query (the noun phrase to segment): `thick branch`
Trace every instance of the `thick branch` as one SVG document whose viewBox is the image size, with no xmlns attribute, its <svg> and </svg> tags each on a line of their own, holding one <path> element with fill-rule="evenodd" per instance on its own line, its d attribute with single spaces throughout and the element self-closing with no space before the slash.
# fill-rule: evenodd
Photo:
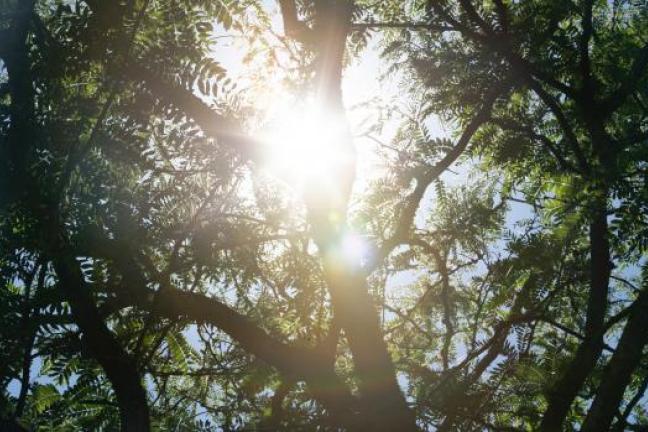
<svg viewBox="0 0 648 432">
<path fill-rule="evenodd" d="M 361 23 L 351 23 L 351 30 L 374 29 L 386 29 L 393 28 L 414 30 L 442 32 L 449 31 L 456 31 L 454 27 L 446 25 L 437 25 L 428 23 L 412 22 L 371 22 Z"/>
<path fill-rule="evenodd" d="M 144 86 L 150 90 L 153 96 L 170 104 L 182 111 L 196 122 L 207 136 L 218 140 L 222 140 L 231 145 L 246 159 L 255 159 L 258 155 L 258 150 L 255 146 L 255 140 L 245 135 L 238 124 L 218 114 L 191 91 L 175 83 L 167 81 L 154 72 L 143 66 L 131 62 L 121 70 L 121 75 L 131 81 L 144 83 Z"/>
<path fill-rule="evenodd" d="M 123 348 L 116 338 L 104 323 L 90 294 L 89 288 L 86 284 L 75 260 L 68 250 L 59 250 L 55 256 L 54 264 L 61 286 L 69 301 L 77 323 L 83 334 L 82 342 L 87 346 L 89 351 L 102 367 L 111 383 L 116 395 L 119 405 L 121 421 L 121 431 L 126 432 L 146 431 L 150 429 L 148 407 L 146 393 L 141 384 L 141 380 L 134 361 Z"/>
<path fill-rule="evenodd" d="M 29 432 L 30 430 L 25 427 L 14 419 L 10 419 L 0 418 L 0 430 L 7 432 Z"/>
<path fill-rule="evenodd" d="M 479 14 L 472 4 L 470 0 L 459 0 L 459 2 L 466 13 L 468 15 L 469 19 L 476 23 L 486 34 L 494 34 L 493 29 L 485 21 Z"/>
<path fill-rule="evenodd" d="M 608 430 L 623 398 L 625 389 L 630 381 L 634 371 L 639 365 L 642 359 L 643 349 L 648 343 L 648 289 L 644 289 L 636 301 L 618 344 L 615 352 L 605 369 L 597 393 L 581 429 L 582 432 L 602 432 Z"/>
<path fill-rule="evenodd" d="M 313 40 L 312 31 L 304 22 L 299 20 L 298 18 L 295 0 L 279 0 L 280 9 L 284 27 L 284 31 L 287 36 L 298 41 L 305 42 Z"/>
<path fill-rule="evenodd" d="M 172 319 L 185 318 L 199 324 L 210 324 L 224 331 L 247 351 L 276 368 L 286 377 L 306 381 L 316 398 L 320 400 L 325 407 L 344 424 L 352 428 L 358 427 L 358 421 L 353 411 L 357 403 L 344 384 L 336 375 L 327 359 L 318 352 L 304 348 L 292 346 L 275 339 L 238 312 L 230 308 L 216 299 L 207 297 L 201 294 L 182 291 L 168 286 L 156 293 L 137 286 L 129 286 L 128 293 L 121 295 L 126 302 L 139 308 L 150 311 L 156 315 Z"/>
<path fill-rule="evenodd" d="M 648 374 L 646 374 L 638 388 L 635 394 L 625 407 L 623 412 L 619 416 L 618 421 L 613 429 L 614 432 L 624 432 L 627 421 L 631 414 L 634 408 L 644 396 L 648 387 Z"/>
<path fill-rule="evenodd" d="M 329 144 L 341 149 L 352 157 L 329 170 L 335 187 L 312 183 L 303 194 L 308 210 L 308 218 L 322 261 L 324 276 L 335 314 L 349 342 L 362 401 L 363 416 L 368 422 L 368 429 L 376 431 L 400 430 L 407 431 L 416 429 L 415 418 L 404 397 L 398 383 L 395 369 L 385 342 L 378 315 L 365 275 L 358 260 L 348 261 L 341 258 L 338 252 L 344 237 L 348 201 L 355 176 L 355 151 L 349 129 L 345 126 L 344 131 Z M 313 27 L 320 38 L 314 46 L 316 60 L 315 89 L 319 106 L 337 116 L 342 124 L 346 123 L 341 84 L 347 38 L 351 21 L 353 2 L 345 0 L 315 2 L 315 20 Z M 331 215 L 340 216 L 336 221 Z"/>
<path fill-rule="evenodd" d="M 166 283 L 157 291 L 147 290 L 148 281 L 138 266 L 137 259 L 143 257 L 133 253 L 129 244 L 121 240 L 107 240 L 93 236 L 86 238 L 89 248 L 101 257 L 109 259 L 114 262 L 127 284 L 126 289 L 120 290 L 112 302 L 111 308 L 117 306 L 134 306 L 148 311 L 154 315 L 171 319 L 186 318 L 196 323 L 213 325 L 226 333 L 247 351 L 274 367 L 288 379 L 304 380 L 318 400 L 343 424 L 352 429 L 357 429 L 359 420 L 354 411 L 357 405 L 355 398 L 349 393 L 345 384 L 337 377 L 328 358 L 317 351 L 289 345 L 274 338 L 238 312 L 216 299 L 196 293 L 179 290 Z"/>
</svg>

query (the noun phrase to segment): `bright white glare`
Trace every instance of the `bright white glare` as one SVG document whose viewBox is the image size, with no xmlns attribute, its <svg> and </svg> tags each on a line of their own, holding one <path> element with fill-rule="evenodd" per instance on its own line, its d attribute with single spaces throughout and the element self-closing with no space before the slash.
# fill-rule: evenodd
<svg viewBox="0 0 648 432">
<path fill-rule="evenodd" d="M 287 107 L 278 110 L 272 117 L 271 126 L 264 132 L 259 135 L 266 146 L 266 154 L 265 159 L 266 167 L 277 176 L 290 182 L 297 182 L 292 186 L 302 186 L 306 183 L 316 183 L 322 185 L 339 181 L 335 176 L 336 172 L 351 161 L 347 141 L 347 126 L 344 120 L 320 109 L 309 107 Z"/>
<path fill-rule="evenodd" d="M 355 233 L 350 232 L 345 234 L 342 239 L 341 246 L 341 254 L 348 262 L 355 263 L 363 262 L 370 258 L 371 249 L 369 244 L 365 238 Z"/>
</svg>

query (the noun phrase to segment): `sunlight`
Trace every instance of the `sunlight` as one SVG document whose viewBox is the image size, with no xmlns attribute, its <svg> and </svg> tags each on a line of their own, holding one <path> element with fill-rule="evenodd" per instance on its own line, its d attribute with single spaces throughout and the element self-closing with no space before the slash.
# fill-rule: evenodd
<svg viewBox="0 0 648 432">
<path fill-rule="evenodd" d="M 353 161 L 348 149 L 344 145 L 347 124 L 343 120 L 332 114 L 312 106 L 292 107 L 280 107 L 271 117 L 270 127 L 260 134 L 261 140 L 266 146 L 266 150 L 264 159 L 266 168 L 283 179 L 290 182 L 292 186 L 302 186 L 307 183 L 314 183 L 322 185 L 336 181 L 334 174 L 341 167 Z"/>
<path fill-rule="evenodd" d="M 341 244 L 341 254 L 348 262 L 355 263 L 360 263 L 365 261 L 370 258 L 371 253 L 371 249 L 370 245 L 363 236 L 353 232 L 349 232 L 343 236 Z"/>
</svg>

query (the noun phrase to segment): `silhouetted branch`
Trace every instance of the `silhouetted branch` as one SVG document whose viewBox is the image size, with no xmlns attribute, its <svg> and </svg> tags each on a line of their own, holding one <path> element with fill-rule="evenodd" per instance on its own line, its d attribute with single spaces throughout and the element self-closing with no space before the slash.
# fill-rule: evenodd
<svg viewBox="0 0 648 432">
<path fill-rule="evenodd" d="M 170 285 L 167 280 L 159 280 L 162 285 L 158 292 L 146 288 L 149 282 L 137 265 L 138 257 L 124 241 L 101 239 L 93 236 L 91 249 L 100 257 L 112 260 L 124 278 L 127 286 L 120 290 L 110 302 L 113 307 L 135 306 L 158 316 L 173 319 L 187 319 L 199 324 L 207 324 L 215 326 L 227 334 L 247 351 L 279 370 L 285 377 L 306 381 L 314 395 L 338 418 L 353 429 L 358 421 L 354 411 L 357 407 L 357 403 L 344 384 L 336 375 L 329 360 L 315 350 L 288 345 L 271 336 L 243 315 L 216 299 L 197 293 L 179 290 Z"/>
<path fill-rule="evenodd" d="M 624 432 L 627 421 L 631 414 L 633 409 L 639 402 L 642 399 L 648 388 L 648 373 L 643 379 L 637 390 L 632 398 L 626 405 L 623 412 L 618 415 L 618 420 L 613 429 L 614 432 Z"/>
<path fill-rule="evenodd" d="M 502 129 L 519 133 L 534 141 L 540 142 L 551 154 L 556 160 L 561 168 L 567 171 L 578 172 L 578 171 L 563 155 L 560 151 L 557 145 L 546 136 L 535 132 L 532 128 L 526 127 L 512 119 L 506 118 L 491 118 L 489 121 Z"/>
<path fill-rule="evenodd" d="M 636 305 L 631 312 L 613 356 L 605 368 L 594 399 L 581 428 L 581 432 L 603 432 L 609 430 L 617 409 L 623 398 L 624 393 L 634 371 L 641 362 L 644 348 L 648 343 L 648 293 L 648 289 L 644 289 L 635 302 Z"/>
<path fill-rule="evenodd" d="M 32 352 L 38 331 L 38 328 L 31 327 L 30 322 L 38 318 L 38 312 L 32 313 L 31 300 L 33 280 L 38 272 L 36 287 L 36 293 L 43 289 L 46 270 L 46 265 L 41 263 L 40 266 L 36 266 L 33 273 L 28 281 L 26 281 L 25 287 L 22 322 L 22 328 L 25 333 L 21 382 L 21 386 L 16 405 L 15 417 L 19 418 L 23 415 L 29 388 L 32 363 Z"/>
<path fill-rule="evenodd" d="M 469 18 L 471 20 L 479 26 L 485 33 L 490 35 L 495 34 L 493 30 L 479 14 L 472 4 L 470 0 L 459 0 L 459 2 Z"/>
<path fill-rule="evenodd" d="M 579 98 L 575 89 L 553 77 L 552 75 L 543 71 L 526 59 L 521 56 L 512 49 L 511 40 L 502 35 L 496 34 L 491 30 L 485 34 L 478 31 L 474 30 L 466 24 L 457 20 L 437 1 L 433 0 L 428 3 L 436 14 L 451 25 L 453 29 L 457 30 L 470 39 L 484 46 L 491 51 L 504 57 L 516 71 L 526 78 L 535 78 L 543 82 L 574 99 Z M 490 28 L 479 16 L 469 0 L 462 0 L 462 6 L 469 11 L 472 10 L 473 19 L 480 23 L 481 28 Z"/>
<path fill-rule="evenodd" d="M 141 379 L 134 361 L 124 349 L 104 323 L 75 260 L 69 250 L 62 248 L 55 255 L 54 265 L 62 289 L 69 301 L 76 321 L 83 334 L 82 342 L 104 370 L 115 392 L 120 407 L 121 427 L 123 431 L 149 431 L 149 415 L 146 394 L 141 384 Z"/>
<path fill-rule="evenodd" d="M 284 26 L 284 31 L 287 36 L 301 42 L 310 42 L 314 40 L 313 31 L 304 22 L 299 20 L 298 18 L 295 0 L 279 0 L 280 9 Z"/>
<path fill-rule="evenodd" d="M 483 124 L 488 121 L 494 103 L 502 91 L 498 89 L 486 98 L 481 109 L 477 112 L 466 126 L 455 146 L 433 167 L 426 168 L 416 177 L 416 185 L 414 191 L 406 198 L 396 222 L 394 232 L 391 237 L 384 241 L 376 255 L 373 265 L 367 267 L 367 272 L 370 272 L 386 258 L 396 246 L 409 239 L 409 232 L 422 199 L 429 185 L 451 166 L 466 150 L 472 137 Z"/>
<path fill-rule="evenodd" d="M 560 126 L 568 144 L 574 153 L 579 169 L 583 174 L 588 173 L 590 169 L 586 158 L 579 144 L 578 140 L 570 123 L 562 109 L 553 97 L 546 91 L 542 87 L 537 81 L 532 79 L 528 81 L 530 87 L 544 103 L 552 113 L 558 122 Z"/>
<path fill-rule="evenodd" d="M 255 140 L 245 135 L 237 122 L 224 117 L 217 113 L 191 91 L 182 87 L 176 83 L 166 80 L 144 66 L 131 62 L 123 68 L 120 72 L 123 77 L 131 81 L 143 83 L 145 87 L 149 89 L 154 97 L 174 106 L 193 119 L 206 135 L 219 141 L 224 141 L 227 145 L 231 145 L 245 159 L 253 159 L 258 157 L 258 149 L 255 145 Z"/>
</svg>

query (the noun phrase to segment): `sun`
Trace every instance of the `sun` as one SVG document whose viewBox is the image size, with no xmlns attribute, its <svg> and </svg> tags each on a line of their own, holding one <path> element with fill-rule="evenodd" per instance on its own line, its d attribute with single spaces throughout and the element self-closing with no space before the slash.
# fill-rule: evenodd
<svg viewBox="0 0 648 432">
<path fill-rule="evenodd" d="M 336 115 L 312 104 L 298 104 L 291 106 L 283 106 L 273 112 L 267 127 L 259 135 L 264 148 L 263 166 L 276 176 L 287 182 L 292 186 L 302 186 L 315 183 L 319 185 L 332 184 L 336 181 L 335 174 L 341 167 L 353 162 L 353 152 L 349 142 L 348 125 L 343 115 Z"/>
</svg>

